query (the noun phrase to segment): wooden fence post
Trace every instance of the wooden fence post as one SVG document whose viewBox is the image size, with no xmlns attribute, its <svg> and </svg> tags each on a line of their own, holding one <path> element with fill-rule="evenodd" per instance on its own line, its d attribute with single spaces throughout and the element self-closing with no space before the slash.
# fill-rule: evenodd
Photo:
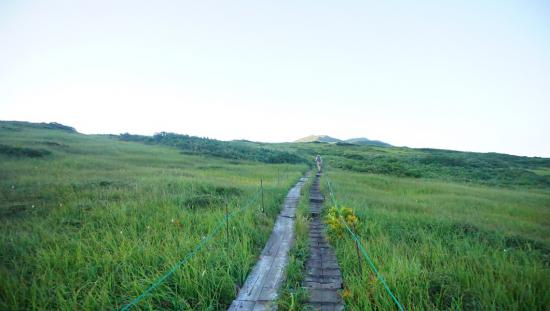
<svg viewBox="0 0 550 311">
<path fill-rule="evenodd" d="M 264 200 L 264 192 L 263 183 L 263 179 L 261 179 L 261 200 L 262 212 L 265 213 Z"/>
<path fill-rule="evenodd" d="M 355 241 L 355 246 L 357 254 L 358 260 L 359 273 L 362 275 L 362 265 L 361 254 L 359 248 L 358 242 L 359 244 L 359 242 L 356 238 Z M 354 223 L 352 228 L 355 234 L 356 231 Z"/>
<path fill-rule="evenodd" d="M 225 202 L 225 208 L 226 226 L 226 236 L 227 250 L 229 253 L 229 244 L 230 246 L 229 239 L 229 219 L 228 214 L 229 216 L 228 209 L 228 203 L 226 199 Z"/>
</svg>

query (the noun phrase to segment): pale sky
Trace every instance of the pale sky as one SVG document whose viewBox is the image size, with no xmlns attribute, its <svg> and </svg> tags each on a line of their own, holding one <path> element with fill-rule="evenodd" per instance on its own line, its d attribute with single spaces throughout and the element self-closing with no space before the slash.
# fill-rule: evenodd
<svg viewBox="0 0 550 311">
<path fill-rule="evenodd" d="M 58 122 L 72 126 L 82 133 L 129 133 L 148 134 L 164 131 L 223 139 L 245 139 L 270 142 L 290 141 L 312 134 L 325 134 L 340 138 L 366 137 L 400 145 L 550 157 L 550 4 L 545 1 L 295 1 L 156 1 L 0 0 L 0 120 L 22 120 L 40 122 Z"/>
</svg>

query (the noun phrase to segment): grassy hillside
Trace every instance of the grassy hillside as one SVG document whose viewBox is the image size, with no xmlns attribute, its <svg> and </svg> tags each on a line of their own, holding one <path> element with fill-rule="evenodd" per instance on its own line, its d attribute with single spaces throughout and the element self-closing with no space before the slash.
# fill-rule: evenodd
<svg viewBox="0 0 550 311">
<path fill-rule="evenodd" d="M 523 157 L 494 153 L 479 153 L 432 149 L 416 149 L 400 147 L 382 147 L 312 143 L 302 144 L 290 144 L 285 147 L 313 160 L 314 154 L 321 154 L 326 162 L 333 167 L 352 172 L 379 174 L 400 177 L 425 178 L 443 181 L 488 185 L 502 187 L 524 187 L 550 189 L 550 174 L 546 173 L 550 168 L 550 158 Z"/>
<path fill-rule="evenodd" d="M 334 169 L 326 174 L 333 183 L 335 195 L 340 205 L 354 208 L 359 219 L 358 234 L 374 261 L 396 295 L 406 309 L 444 310 L 545 310 L 550 303 L 550 199 L 550 190 L 509 189 L 481 186 L 470 186 L 461 184 L 351 172 Z M 334 236 L 332 241 L 336 248 L 348 292 L 346 302 L 350 310 L 393 309 L 393 302 L 365 263 L 360 271 L 358 265 L 358 260 L 354 244 L 351 239 Z M 326 183 L 324 191 L 328 196 L 329 190 Z"/>
<path fill-rule="evenodd" d="M 292 152 L 282 151 L 269 147 L 270 144 L 256 143 L 245 141 L 221 141 L 212 139 L 196 137 L 171 133 L 162 132 L 153 136 L 145 136 L 125 134 L 118 136 L 112 136 L 124 141 L 130 141 L 170 146 L 180 149 L 182 153 L 191 154 L 207 155 L 212 156 L 230 159 L 257 161 L 267 163 L 305 163 L 306 160 Z"/>
<path fill-rule="evenodd" d="M 391 147 L 391 145 L 387 143 L 377 140 L 372 140 L 362 137 L 364 138 L 357 138 L 347 139 L 346 142 L 351 144 L 364 145 L 376 146 L 383 147 Z"/>
<path fill-rule="evenodd" d="M 311 158 L 316 154 L 322 154 L 327 167 L 323 192 L 330 198 L 326 180 L 332 180 L 339 205 L 354 208 L 359 219 L 358 235 L 405 309 L 439 310 L 545 310 L 550 303 L 550 183 L 550 159 L 521 157 L 492 153 L 483 154 L 442 150 L 307 143 L 284 146 Z M 344 274 L 346 305 L 351 310 L 394 310 L 395 306 L 383 287 L 370 270 L 362 257 L 360 269 L 354 243 L 349 237 L 335 235 L 332 239 Z M 329 199 L 327 206 L 333 205 Z"/>
<path fill-rule="evenodd" d="M 328 168 L 324 181 L 331 178 L 339 204 L 354 208 L 359 218 L 358 234 L 392 289 L 407 309 L 436 310 L 453 309 L 476 310 L 496 309 L 515 310 L 544 310 L 550 303 L 550 239 L 550 159 L 439 150 L 318 143 L 263 144 L 244 141 L 228 142 L 164 133 L 150 137 L 130 135 L 81 135 L 72 128 L 58 124 L 40 124 L 0 121 L 0 310 L 56 309 L 69 310 L 117 309 L 137 296 L 208 236 L 225 216 L 225 203 L 233 213 L 256 196 L 256 201 L 230 221 L 229 248 L 224 229 L 187 264 L 137 305 L 137 309 L 170 309 L 223 310 L 231 302 L 264 244 L 286 191 L 306 170 L 316 154 L 321 154 Z M 338 236 L 333 239 L 344 274 L 346 302 L 350 310 L 393 310 L 393 306 L 384 290 L 365 265 L 359 270 L 354 246 L 349 238 Z M 293 251 L 288 281 L 279 304 L 285 309 L 301 306 L 305 296 L 298 287 L 306 248 L 307 200 L 302 200 L 298 214 L 298 242 Z M 257 190 L 264 178 L 266 214 L 260 212 Z M 328 198 L 328 190 L 323 182 L 323 190 Z"/>
<path fill-rule="evenodd" d="M 182 154 L 178 148 L 122 141 L 108 136 L 88 136 L 46 125 L 1 122 L 0 127 L 0 215 L 0 310 L 48 309 L 53 310 L 90 310 L 119 308 L 138 295 L 200 242 L 224 216 L 224 207 L 227 200 L 230 212 L 243 205 L 257 193 L 260 179 L 264 178 L 266 213 L 260 213 L 258 200 L 230 222 L 230 248 L 223 233 L 218 236 L 186 266 L 178 270 L 176 274 L 138 305 L 138 309 L 224 309 L 232 300 L 268 236 L 275 216 L 288 189 L 306 169 L 304 165 L 274 164 Z"/>
</svg>

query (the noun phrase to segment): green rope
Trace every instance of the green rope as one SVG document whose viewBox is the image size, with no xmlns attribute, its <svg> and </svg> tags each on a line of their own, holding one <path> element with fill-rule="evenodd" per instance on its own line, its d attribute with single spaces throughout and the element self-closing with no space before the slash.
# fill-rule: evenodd
<svg viewBox="0 0 550 311">
<path fill-rule="evenodd" d="M 387 292 L 400 311 L 404 311 L 403 307 L 395 296 L 386 282 L 384 278 L 379 272 L 370 256 L 368 254 L 366 250 L 360 240 L 355 233 L 351 230 L 346 222 L 340 217 L 339 219 L 346 228 L 346 229 L 351 236 L 354 241 L 358 244 L 360 250 L 370 267 L 384 287 Z M 334 205 L 336 208 L 338 205 L 336 199 L 334 195 L 331 183 L 327 175 L 327 182 L 329 189 L 330 194 Z"/>
<path fill-rule="evenodd" d="M 353 238 L 357 243 L 361 252 L 370 266 L 372 270 L 380 281 L 400 311 L 404 311 L 404 309 L 395 296 L 389 287 L 384 278 L 379 272 L 363 245 L 355 233 L 353 233 L 345 221 L 340 217 L 340 221 L 344 224 L 347 230 Z"/>
<path fill-rule="evenodd" d="M 137 304 L 151 292 L 165 281 L 172 275 L 182 266 L 195 256 L 203 247 L 205 245 L 222 229 L 226 222 L 230 220 L 234 216 L 238 213 L 248 208 L 258 199 L 261 192 L 259 189 L 254 196 L 244 205 L 226 216 L 220 221 L 217 224 L 210 234 L 204 238 L 195 246 L 193 250 L 188 253 L 167 272 L 159 278 L 153 283 L 143 292 L 129 303 L 119 310 L 122 311 L 126 311 Z"/>
</svg>

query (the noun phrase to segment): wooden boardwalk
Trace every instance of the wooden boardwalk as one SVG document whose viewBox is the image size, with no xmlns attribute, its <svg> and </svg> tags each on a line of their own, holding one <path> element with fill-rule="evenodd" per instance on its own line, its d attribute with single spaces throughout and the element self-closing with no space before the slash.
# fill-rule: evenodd
<svg viewBox="0 0 550 311">
<path fill-rule="evenodd" d="M 324 199 L 320 191 L 320 179 L 321 175 L 317 174 L 312 184 L 310 195 L 310 209 L 312 219 L 310 225 L 309 238 L 310 254 L 306 263 L 306 274 L 303 285 L 309 291 L 309 305 L 316 310 L 327 311 L 344 310 L 344 305 L 339 292 L 342 288 L 342 279 L 341 274 L 337 260 L 333 250 L 326 240 L 325 231 L 325 227 L 320 215 L 323 205 Z"/>
<path fill-rule="evenodd" d="M 305 176 L 289 192 L 285 200 L 283 209 L 279 215 L 273 229 L 272 233 L 255 266 L 240 290 L 237 297 L 232 303 L 228 310 L 237 311 L 245 311 L 276 310 L 275 301 L 277 298 L 278 291 L 285 277 L 285 269 L 288 263 L 289 257 L 289 252 L 295 236 L 294 227 L 295 211 L 300 198 L 300 193 L 308 175 Z"/>
</svg>

